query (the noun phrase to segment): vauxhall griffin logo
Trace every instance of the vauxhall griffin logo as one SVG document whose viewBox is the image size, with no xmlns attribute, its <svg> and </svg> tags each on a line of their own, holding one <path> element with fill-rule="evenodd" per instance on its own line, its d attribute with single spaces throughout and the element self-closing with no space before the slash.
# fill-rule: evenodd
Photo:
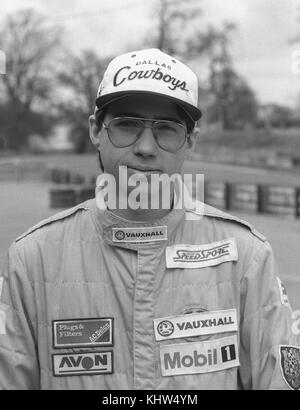
<svg viewBox="0 0 300 410">
<path fill-rule="evenodd" d="M 170 336 L 174 331 L 174 327 L 173 323 L 167 320 L 163 320 L 165 321 L 160 322 L 157 327 L 157 330 L 160 335 L 164 337 Z"/>
<path fill-rule="evenodd" d="M 123 240 L 125 237 L 125 233 L 122 231 L 120 230 L 116 232 L 115 235 L 116 239 L 119 240 Z"/>
</svg>

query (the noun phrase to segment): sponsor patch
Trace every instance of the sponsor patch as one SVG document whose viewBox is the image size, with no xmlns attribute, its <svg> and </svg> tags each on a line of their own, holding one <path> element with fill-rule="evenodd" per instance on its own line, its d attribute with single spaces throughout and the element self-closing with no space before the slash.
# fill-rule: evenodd
<svg viewBox="0 0 300 410">
<path fill-rule="evenodd" d="M 113 318 L 94 318 L 92 319 L 75 319 L 54 321 L 52 322 L 53 328 L 53 347 L 56 348 L 83 347 L 88 347 L 113 346 Z"/>
<path fill-rule="evenodd" d="M 6 315 L 5 311 L 1 310 L 1 302 L 0 304 L 0 335 L 5 335 L 6 333 Z M 1 297 L 3 286 L 4 279 L 2 276 L 0 279 L 0 303 L 1 301 Z"/>
<path fill-rule="evenodd" d="M 184 308 L 181 313 L 185 315 L 187 315 L 191 314 L 207 312 L 208 310 L 205 308 L 204 308 L 197 306 L 188 306 Z"/>
<path fill-rule="evenodd" d="M 200 268 L 218 265 L 224 262 L 233 261 L 238 261 L 238 253 L 235 238 L 229 238 L 229 239 L 202 245 L 190 245 L 186 244 L 170 246 L 166 248 L 166 264 L 167 268 Z"/>
<path fill-rule="evenodd" d="M 155 337 L 157 341 L 186 337 L 200 336 L 226 332 L 230 332 L 237 331 L 237 316 L 236 309 L 230 309 L 228 310 L 215 311 L 186 315 L 174 316 L 153 320 L 154 324 Z"/>
<path fill-rule="evenodd" d="M 156 227 L 149 227 L 127 228 L 112 228 L 112 232 L 113 236 L 112 238 L 113 242 L 132 242 L 136 243 L 143 242 L 151 242 L 156 241 L 167 240 L 167 226 L 158 226 Z"/>
<path fill-rule="evenodd" d="M 233 336 L 213 340 L 204 342 L 175 344 L 171 345 L 160 346 L 160 355 L 162 376 L 171 376 L 187 374 L 194 374 L 214 372 L 239 366 L 237 335 Z"/>
<path fill-rule="evenodd" d="M 300 335 L 300 310 L 297 310 L 293 311 L 291 316 L 293 320 L 292 329 L 293 334 L 297 336 L 298 335 Z"/>
<path fill-rule="evenodd" d="M 282 305 L 285 305 L 290 306 L 290 305 L 287 293 L 285 287 L 283 283 L 279 277 L 277 277 L 278 287 L 279 285 L 280 297 Z"/>
<path fill-rule="evenodd" d="M 0 300 L 1 302 L 1 297 L 3 286 L 4 279 L 2 276 L 0 279 Z"/>
<path fill-rule="evenodd" d="M 2 310 L 0 308 L 0 335 L 5 335 L 6 333 L 6 313 Z"/>
<path fill-rule="evenodd" d="M 75 354 L 53 354 L 52 357 L 53 371 L 53 375 L 61 377 L 64 376 L 89 375 L 105 374 L 109 374 L 113 373 L 113 351 L 106 351 L 96 352 L 92 352 L 87 352 Z"/>
<path fill-rule="evenodd" d="M 295 346 L 291 346 L 287 345 L 287 346 L 279 346 L 280 352 L 280 359 L 281 369 L 282 375 L 289 388 L 293 390 L 300 390 L 300 348 Z"/>
</svg>

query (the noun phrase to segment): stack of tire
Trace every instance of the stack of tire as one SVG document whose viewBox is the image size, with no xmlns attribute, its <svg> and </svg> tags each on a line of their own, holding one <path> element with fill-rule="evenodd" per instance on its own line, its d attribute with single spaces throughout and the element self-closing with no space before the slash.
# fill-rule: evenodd
<svg viewBox="0 0 300 410">
<path fill-rule="evenodd" d="M 95 196 L 95 176 L 87 184 L 85 177 L 79 174 L 75 173 L 73 174 L 69 171 L 53 168 L 49 171 L 50 181 L 56 185 L 50 189 L 50 208 L 55 209 L 60 209 L 69 208 L 75 206 L 80 203 L 92 198 Z"/>
</svg>

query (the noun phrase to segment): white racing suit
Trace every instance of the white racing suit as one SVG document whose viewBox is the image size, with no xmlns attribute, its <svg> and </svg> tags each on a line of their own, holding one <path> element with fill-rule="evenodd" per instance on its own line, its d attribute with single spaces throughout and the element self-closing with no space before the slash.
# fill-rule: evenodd
<svg viewBox="0 0 300 410">
<path fill-rule="evenodd" d="M 118 218 L 108 211 L 100 211 L 93 199 L 41 222 L 16 240 L 10 249 L 0 278 L 0 389 L 261 389 L 299 389 L 300 379 L 298 342 L 292 332 L 291 310 L 281 283 L 276 276 L 271 248 L 265 238 L 245 222 L 208 206 L 201 214 L 183 210 L 174 210 L 161 220 L 150 223 L 137 223 Z"/>
</svg>

